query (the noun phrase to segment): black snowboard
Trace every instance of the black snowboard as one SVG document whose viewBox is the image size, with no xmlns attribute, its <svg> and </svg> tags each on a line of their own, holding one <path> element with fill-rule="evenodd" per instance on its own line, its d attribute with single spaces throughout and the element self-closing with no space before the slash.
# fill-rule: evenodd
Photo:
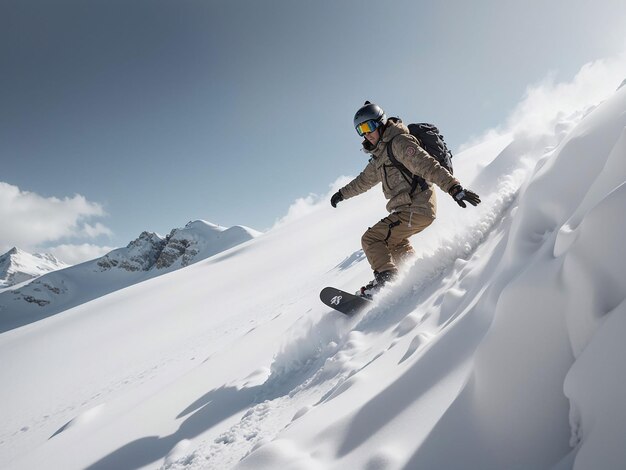
<svg viewBox="0 0 626 470">
<path fill-rule="evenodd" d="M 362 310 L 371 304 L 371 300 L 357 295 L 351 294 L 341 290 L 331 287 L 326 287 L 321 291 L 320 296 L 321 301 L 326 305 L 338 311 L 347 315 L 352 315 Z"/>
</svg>

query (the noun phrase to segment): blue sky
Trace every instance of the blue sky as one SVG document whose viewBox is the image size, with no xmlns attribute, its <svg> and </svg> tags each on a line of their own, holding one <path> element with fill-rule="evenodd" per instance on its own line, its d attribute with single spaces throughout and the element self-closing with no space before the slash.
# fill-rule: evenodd
<svg viewBox="0 0 626 470">
<path fill-rule="evenodd" d="M 566 0 L 544 1 L 357 1 L 121 0 L 1 0 L 0 5 L 0 218 L 0 248 L 50 249 L 61 246 L 86 256 L 101 249 L 125 245 L 145 229 L 163 234 L 198 217 L 225 226 L 244 224 L 263 231 L 285 214 L 293 201 L 310 193 L 324 194 L 339 175 L 356 175 L 366 163 L 351 118 L 366 98 L 382 105 L 389 115 L 398 115 L 406 121 L 437 122 L 453 149 L 503 122 L 530 86 L 550 76 L 556 81 L 571 79 L 584 63 L 622 53 L 626 44 L 626 2 Z"/>
</svg>

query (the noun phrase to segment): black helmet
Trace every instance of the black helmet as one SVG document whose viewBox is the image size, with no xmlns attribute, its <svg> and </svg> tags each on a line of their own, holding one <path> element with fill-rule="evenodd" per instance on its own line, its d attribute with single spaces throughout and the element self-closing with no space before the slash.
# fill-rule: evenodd
<svg viewBox="0 0 626 470">
<path fill-rule="evenodd" d="M 361 124 L 368 121 L 372 120 L 378 123 L 378 125 L 382 125 L 386 124 L 387 118 L 383 109 L 379 106 L 368 101 L 366 101 L 364 105 L 357 111 L 354 117 L 354 127 L 356 128 Z"/>
</svg>

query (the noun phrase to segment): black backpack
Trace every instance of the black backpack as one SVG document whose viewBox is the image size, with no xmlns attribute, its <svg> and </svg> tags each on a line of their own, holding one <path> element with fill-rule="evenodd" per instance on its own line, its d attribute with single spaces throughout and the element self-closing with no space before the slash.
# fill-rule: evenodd
<svg viewBox="0 0 626 470">
<path fill-rule="evenodd" d="M 443 137 L 435 125 L 427 123 L 419 123 L 415 124 L 409 124 L 408 127 L 410 134 L 416 137 L 421 147 L 440 163 L 451 174 L 453 173 L 452 162 L 451 163 L 452 154 L 446 145 Z M 389 159 L 411 185 L 411 189 L 410 194 L 413 194 L 418 186 L 423 190 L 427 189 L 428 185 L 422 177 L 415 175 L 393 156 L 391 140 L 387 146 L 387 151 Z"/>
</svg>

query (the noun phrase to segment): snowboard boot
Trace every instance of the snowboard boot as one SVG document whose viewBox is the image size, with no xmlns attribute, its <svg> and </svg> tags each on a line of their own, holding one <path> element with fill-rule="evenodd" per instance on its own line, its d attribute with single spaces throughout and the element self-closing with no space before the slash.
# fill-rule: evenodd
<svg viewBox="0 0 626 470">
<path fill-rule="evenodd" d="M 396 269 L 381 272 L 375 271 L 374 272 L 375 279 L 370 282 L 365 286 L 361 287 L 359 291 L 355 294 L 360 296 L 371 300 L 375 294 L 377 294 L 387 283 L 392 281 L 396 278 L 398 273 Z"/>
</svg>

